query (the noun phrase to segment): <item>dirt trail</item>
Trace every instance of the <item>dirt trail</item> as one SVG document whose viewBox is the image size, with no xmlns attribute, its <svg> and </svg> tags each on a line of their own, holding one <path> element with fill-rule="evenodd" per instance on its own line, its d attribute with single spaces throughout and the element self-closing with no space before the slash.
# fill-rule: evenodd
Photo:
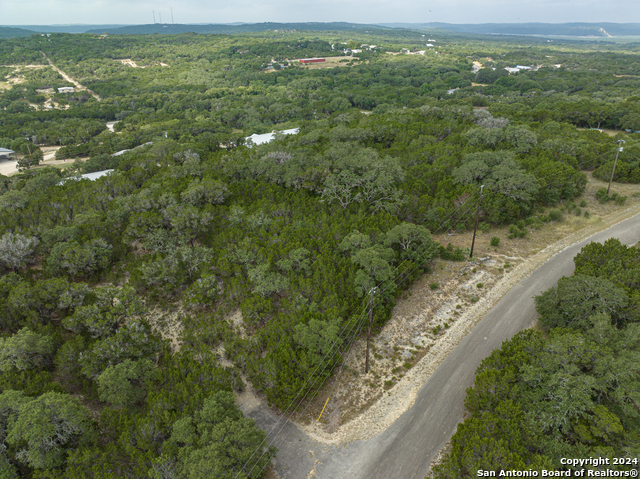
<svg viewBox="0 0 640 479">
<path fill-rule="evenodd" d="M 96 100 L 101 101 L 101 97 L 75 80 L 68 75 L 57 67 L 54 64 L 46 55 L 44 52 L 41 52 L 44 57 L 52 68 L 57 72 L 67 81 L 74 84 L 78 90 L 82 90 L 86 91 L 93 96 Z"/>
</svg>

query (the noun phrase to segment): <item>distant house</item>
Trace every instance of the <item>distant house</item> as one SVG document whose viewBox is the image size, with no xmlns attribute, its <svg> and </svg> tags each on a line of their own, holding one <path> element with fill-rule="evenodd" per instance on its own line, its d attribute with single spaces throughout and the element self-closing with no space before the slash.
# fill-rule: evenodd
<svg viewBox="0 0 640 479">
<path fill-rule="evenodd" d="M 0 158 L 7 158 L 14 154 L 16 153 L 12 150 L 3 148 L 0 148 Z"/>
<path fill-rule="evenodd" d="M 458 88 L 454 88 L 456 89 L 451 89 L 447 90 L 447 94 L 450 95 L 454 93 L 460 89 Z"/>
<path fill-rule="evenodd" d="M 81 175 L 76 177 L 72 177 L 64 179 L 57 183 L 57 185 L 63 185 L 66 181 L 71 180 L 76 180 L 87 179 L 91 181 L 94 181 L 114 171 L 113 169 L 107 169 L 109 170 L 104 170 Z"/>
<path fill-rule="evenodd" d="M 299 62 L 304 64 L 321 63 L 325 62 L 327 60 L 324 58 L 309 58 L 305 59 L 300 59 Z"/>
<path fill-rule="evenodd" d="M 517 73 L 523 70 L 530 70 L 533 68 L 529 66 L 522 66 L 518 65 L 514 68 L 508 67 L 504 68 L 511 74 L 512 73 Z"/>
<path fill-rule="evenodd" d="M 276 132 L 264 134 L 255 134 L 255 133 L 250 136 L 245 138 L 246 143 L 247 141 L 247 146 L 260 145 L 271 142 L 276 137 Z M 299 128 L 293 128 L 295 129 L 283 130 L 278 133 L 285 135 L 290 135 L 299 133 Z"/>
<path fill-rule="evenodd" d="M 59 87 L 58 89 L 58 93 L 73 93 L 75 92 L 75 88 L 73 87 Z"/>
</svg>

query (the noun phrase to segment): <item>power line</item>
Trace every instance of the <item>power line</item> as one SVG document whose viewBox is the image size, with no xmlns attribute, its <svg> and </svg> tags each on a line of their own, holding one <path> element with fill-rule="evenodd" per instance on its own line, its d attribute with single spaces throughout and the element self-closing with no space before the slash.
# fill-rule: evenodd
<svg viewBox="0 0 640 479">
<path fill-rule="evenodd" d="M 347 328 L 348 331 L 341 342 L 344 347 L 347 342 L 345 350 L 348 351 L 355 340 L 363 325 L 366 318 L 367 304 L 372 308 L 380 304 L 420 267 L 420 263 L 439 248 L 440 244 L 434 241 L 430 246 L 416 256 L 406 259 L 395 268 L 396 275 L 393 279 L 382 281 L 379 285 L 386 284 L 376 298 L 375 304 L 372 297 L 368 302 L 365 297 L 359 309 L 360 313 L 353 316 L 350 320 L 346 321 L 344 327 L 337 337 L 342 337 Z M 321 376 L 324 377 L 319 385 L 320 389 L 331 375 L 337 364 L 333 359 L 340 349 L 337 340 L 332 343 L 328 351 L 292 401 L 283 415 L 285 420 L 275 436 L 269 441 L 265 451 L 256 460 L 247 474 L 251 474 L 260 461 L 277 440 L 282 431 L 291 418 L 295 409 L 286 417 L 294 403 L 312 378 L 316 378 L 297 403 L 301 404 L 315 387 Z M 579 169 L 563 179 L 552 182 L 546 182 L 540 187 L 547 188 L 552 188 L 559 185 L 564 185 L 577 175 L 582 173 L 581 168 L 587 165 L 578 164 Z M 431 235 L 433 237 L 440 232 L 454 215 L 472 200 L 474 194 L 452 212 Z M 463 220 L 467 220 L 474 209 L 472 203 L 464 212 L 446 231 L 450 231 Z M 238 472 L 236 476 L 245 469 L 267 438 L 265 438 Z M 397 274 L 399 270 L 408 261 L 412 261 L 415 265 L 412 270 Z M 597 168 L 611 160 L 607 160 L 598 164 L 587 166 L 591 168 Z M 325 363 L 320 375 L 316 375 L 319 366 Z M 278 443 L 282 444 L 290 432 L 290 429 Z M 304 414 L 311 402 L 307 402 L 301 414 Z M 277 427 L 279 419 L 269 432 L 272 433 Z M 266 464 L 258 471 L 261 473 Z M 328 361 L 327 356 L 333 351 Z M 479 195 L 480 200 L 482 193 L 482 189 Z M 327 368 L 330 369 L 327 375 Z"/>
<path fill-rule="evenodd" d="M 301 400 L 296 402 L 299 404 L 303 402 L 314 388 L 320 376 L 315 376 L 319 366 L 326 363 L 321 373 L 325 373 L 339 349 L 340 348 L 336 348 L 326 364 L 327 357 L 338 344 L 338 340 L 335 340 L 316 368 L 296 395 L 292 400 L 284 414 L 285 420 L 283 424 L 273 438 L 268 444 L 265 451 L 255 460 L 255 464 L 249 472 L 249 475 L 276 441 L 282 430 L 293 415 L 293 411 L 289 414 L 291 408 L 307 385 L 311 379 L 315 377 L 313 383 L 306 391 Z M 363 324 L 366 317 L 366 297 L 358 310 L 361 310 L 359 317 L 355 319 L 358 314 L 354 315 L 351 320 L 347 321 L 343 330 L 338 336 L 342 336 L 348 327 L 349 330 L 341 342 L 343 345 L 346 340 L 348 342 L 346 350 L 349 349 Z M 397 274 L 399 269 L 409 260 L 404 260 L 396 269 L 396 277 L 389 282 L 386 280 L 386 286 L 379 295 L 374 306 L 378 305 L 383 300 L 416 270 L 418 266 L 414 267 L 408 274 Z M 425 248 L 424 252 L 418 255 L 418 261 L 428 257 L 438 249 L 440 248 L 440 244 L 435 241 Z M 472 198 L 468 198 L 464 203 L 457 207 L 432 235 L 433 236 L 443 229 L 452 217 L 461 209 L 467 205 Z M 454 224 L 446 230 L 449 230 L 463 219 L 474 208 L 472 203 Z M 240 470 L 238 474 L 244 470 L 260 448 L 264 443 L 264 439 L 256 449 Z M 337 363 L 333 362 L 328 375 L 324 375 L 323 384 L 333 371 Z M 276 429 L 279 421 L 271 429 L 270 433 Z M 303 411 L 307 411 L 308 403 Z M 356 331 L 352 336 L 354 326 Z M 399 277 L 401 279 L 396 284 Z M 392 285 L 396 287 L 390 289 Z M 286 417 L 288 413 L 290 417 Z M 351 323 L 350 327 L 347 326 Z"/>
</svg>

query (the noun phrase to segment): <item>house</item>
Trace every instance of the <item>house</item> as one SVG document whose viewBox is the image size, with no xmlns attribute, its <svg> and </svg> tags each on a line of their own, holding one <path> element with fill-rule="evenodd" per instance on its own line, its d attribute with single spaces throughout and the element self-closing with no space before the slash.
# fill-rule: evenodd
<svg viewBox="0 0 640 479">
<path fill-rule="evenodd" d="M 453 88 L 455 89 L 451 89 L 447 90 L 447 94 L 450 95 L 454 93 L 460 89 L 458 88 Z"/>
<path fill-rule="evenodd" d="M 16 153 L 12 150 L 3 148 L 0 148 L 0 158 L 7 158 L 14 154 Z"/>
<path fill-rule="evenodd" d="M 94 181 L 114 171 L 113 169 L 107 169 L 109 170 L 104 170 L 81 175 L 76 177 L 72 177 L 64 179 L 57 183 L 57 185 L 62 185 L 68 180 L 76 180 L 87 179 L 91 181 Z"/>
<path fill-rule="evenodd" d="M 260 145 L 271 142 L 276 137 L 276 133 L 274 130 L 272 133 L 262 134 L 255 134 L 255 133 L 250 136 L 245 138 L 248 147 L 255 145 Z M 281 134 L 286 135 L 290 135 L 299 133 L 300 129 L 295 127 L 294 129 L 284 130 L 280 131 Z"/>
<path fill-rule="evenodd" d="M 59 87 L 58 89 L 58 93 L 73 93 L 75 92 L 75 88 L 73 87 Z"/>
<path fill-rule="evenodd" d="M 523 70 L 530 70 L 533 68 L 529 66 L 522 66 L 518 65 L 514 68 L 506 67 L 505 70 L 507 70 L 510 74 L 513 73 L 517 73 Z"/>
<path fill-rule="evenodd" d="M 319 63 L 323 63 L 327 60 L 324 58 L 309 58 L 305 59 L 300 59 L 299 62 L 305 64 Z"/>
</svg>

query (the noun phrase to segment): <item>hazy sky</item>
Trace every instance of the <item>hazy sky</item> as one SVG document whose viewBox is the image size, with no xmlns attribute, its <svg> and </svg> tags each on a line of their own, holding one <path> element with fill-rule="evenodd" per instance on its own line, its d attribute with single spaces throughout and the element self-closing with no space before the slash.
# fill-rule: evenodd
<svg viewBox="0 0 640 479">
<path fill-rule="evenodd" d="M 461 23 L 501 23 L 538 22 L 554 23 L 573 22 L 640 22 L 640 2 L 636 0 L 399 0 L 392 1 L 378 0 L 318 0 L 314 1 L 276 0 L 40 0 L 0 0 L 0 25 L 103 24 L 138 24 L 153 23 L 152 10 L 155 10 L 156 22 L 170 23 L 172 6 L 175 23 L 298 22 L 315 21 L 319 22 L 340 21 L 359 23 L 378 23 L 401 22 L 419 23 L 434 22 Z"/>
</svg>

